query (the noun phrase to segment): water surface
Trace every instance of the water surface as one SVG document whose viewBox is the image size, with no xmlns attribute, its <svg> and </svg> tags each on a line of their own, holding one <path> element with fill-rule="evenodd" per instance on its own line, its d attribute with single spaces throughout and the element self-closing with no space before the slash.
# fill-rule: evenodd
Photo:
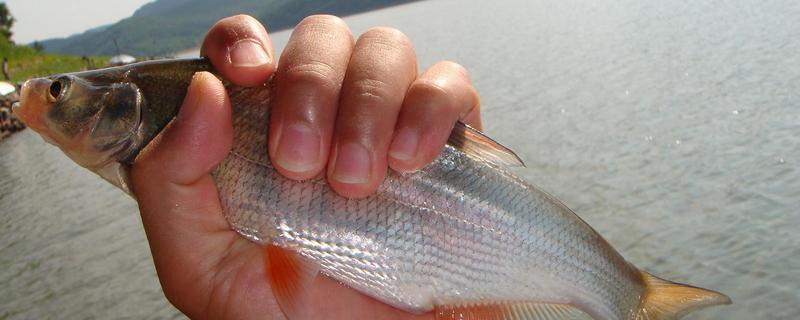
<svg viewBox="0 0 800 320">
<path fill-rule="evenodd" d="M 516 150 L 529 166 L 521 174 L 564 201 L 611 242 L 631 263 L 666 278 L 716 289 L 731 296 L 735 305 L 694 313 L 688 319 L 792 319 L 800 312 L 800 103 L 800 4 L 792 1 L 741 1 L 736 4 L 717 1 L 530 1 L 516 0 L 490 4 L 486 1 L 426 1 L 346 18 L 356 34 L 376 25 L 390 25 L 405 31 L 416 44 L 420 65 L 426 66 L 444 58 L 465 64 L 482 96 L 486 132 Z M 0 238 L 0 279 L 5 286 L 0 296 L 0 318 L 165 318 L 181 316 L 162 297 L 134 202 L 77 167 L 28 131 L 0 144 Z M 272 41 L 281 48 L 290 33 L 275 33 Z"/>
</svg>

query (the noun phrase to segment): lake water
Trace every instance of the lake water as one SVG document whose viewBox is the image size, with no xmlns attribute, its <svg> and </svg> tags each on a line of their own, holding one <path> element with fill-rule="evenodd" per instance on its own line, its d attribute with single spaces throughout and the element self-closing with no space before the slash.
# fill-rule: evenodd
<svg viewBox="0 0 800 320">
<path fill-rule="evenodd" d="M 780 0 L 727 2 L 678 0 L 522 1 L 426 1 L 346 18 L 357 35 L 373 25 L 389 25 L 403 30 L 415 42 L 422 67 L 444 58 L 462 62 L 470 71 L 482 98 L 486 131 L 518 152 L 529 167 L 520 173 L 567 203 L 638 267 L 669 279 L 716 289 L 731 296 L 735 304 L 694 313 L 687 319 L 795 319 L 800 312 L 800 89 L 800 2 Z M 28 130 L 0 143 L 0 281 L 0 318 L 181 318 L 161 294 L 134 201 L 79 168 Z M 275 34 L 272 41 L 280 48 L 288 38 L 288 31 Z"/>
</svg>

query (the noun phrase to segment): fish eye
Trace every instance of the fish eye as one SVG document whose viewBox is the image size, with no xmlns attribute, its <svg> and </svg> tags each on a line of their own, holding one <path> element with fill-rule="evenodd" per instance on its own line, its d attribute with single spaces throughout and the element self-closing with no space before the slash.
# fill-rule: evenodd
<svg viewBox="0 0 800 320">
<path fill-rule="evenodd" d="M 48 93 L 49 93 L 48 97 L 51 102 L 55 102 L 64 92 L 67 86 L 67 80 L 64 76 L 58 79 L 51 82 Z"/>
</svg>

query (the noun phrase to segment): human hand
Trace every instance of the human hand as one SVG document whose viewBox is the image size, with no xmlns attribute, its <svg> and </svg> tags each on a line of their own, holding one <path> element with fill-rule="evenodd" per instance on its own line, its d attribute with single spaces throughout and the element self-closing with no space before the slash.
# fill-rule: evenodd
<svg viewBox="0 0 800 320">
<path fill-rule="evenodd" d="M 236 16 L 222 20 L 210 29 L 201 49 L 222 76 L 236 84 L 244 86 L 260 85 L 275 73 L 267 151 L 278 172 L 291 179 L 306 179 L 325 174 L 331 187 L 343 196 L 362 197 L 374 192 L 385 176 L 387 167 L 401 171 L 417 170 L 437 157 L 457 119 L 479 128 L 479 100 L 464 69 L 455 63 L 439 62 L 418 76 L 414 48 L 401 32 L 387 28 L 370 29 L 355 42 L 343 20 L 328 16 L 311 16 L 297 26 L 276 67 L 273 49 L 264 27 L 250 16 Z M 232 135 L 230 102 L 221 83 L 212 75 L 200 72 L 193 80 L 178 116 L 159 141 L 138 159 L 132 170 L 133 185 L 161 284 L 167 298 L 180 310 L 193 318 L 284 318 L 272 292 L 267 272 L 264 252 L 260 246 L 246 240 L 230 229 L 223 216 L 215 184 L 209 173 L 230 151 Z M 412 315 L 383 304 L 325 277 L 316 277 L 305 301 L 296 303 L 307 307 L 309 317 L 329 319 L 397 319 L 432 318 L 432 314 Z"/>
</svg>

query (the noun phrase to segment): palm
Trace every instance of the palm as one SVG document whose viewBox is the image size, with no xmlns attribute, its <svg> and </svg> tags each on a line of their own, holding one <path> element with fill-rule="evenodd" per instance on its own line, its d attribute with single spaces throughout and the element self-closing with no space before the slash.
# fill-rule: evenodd
<svg viewBox="0 0 800 320">
<path fill-rule="evenodd" d="M 204 311 L 204 316 L 211 318 L 225 318 L 235 314 L 251 318 L 246 315 L 268 315 L 273 319 L 283 318 L 272 292 L 265 268 L 265 255 L 259 246 L 240 238 L 235 240 L 226 256 L 222 261 L 212 285 L 213 290 L 205 292 L 197 296 L 207 296 L 210 308 Z M 300 304 L 307 306 L 310 318 L 315 319 L 421 319 L 425 316 L 415 316 L 393 308 L 341 285 L 327 277 L 320 276 L 313 283 L 309 300 Z M 264 292 L 263 301 L 245 296 L 249 292 Z M 237 303 L 247 301 L 247 304 Z"/>
<path fill-rule="evenodd" d="M 175 306 L 192 318 L 248 318 L 280 319 L 284 317 L 273 294 L 266 268 L 266 255 L 262 247 L 243 238 L 230 229 L 223 217 L 215 186 L 211 177 L 207 175 L 188 185 L 165 183 L 151 178 L 164 168 L 161 161 L 152 161 L 164 153 L 156 152 L 140 161 L 134 169 L 134 185 L 137 190 L 147 190 L 138 194 L 143 221 L 150 241 L 157 270 L 166 296 Z M 310 319 L 422 319 L 431 315 L 412 315 L 391 307 L 346 287 L 324 276 L 318 276 L 309 289 L 308 301 L 298 302 L 308 308 Z M 178 194 L 182 196 L 165 201 L 160 197 L 165 194 Z M 168 154 L 172 151 L 162 146 L 158 148 Z"/>
</svg>

